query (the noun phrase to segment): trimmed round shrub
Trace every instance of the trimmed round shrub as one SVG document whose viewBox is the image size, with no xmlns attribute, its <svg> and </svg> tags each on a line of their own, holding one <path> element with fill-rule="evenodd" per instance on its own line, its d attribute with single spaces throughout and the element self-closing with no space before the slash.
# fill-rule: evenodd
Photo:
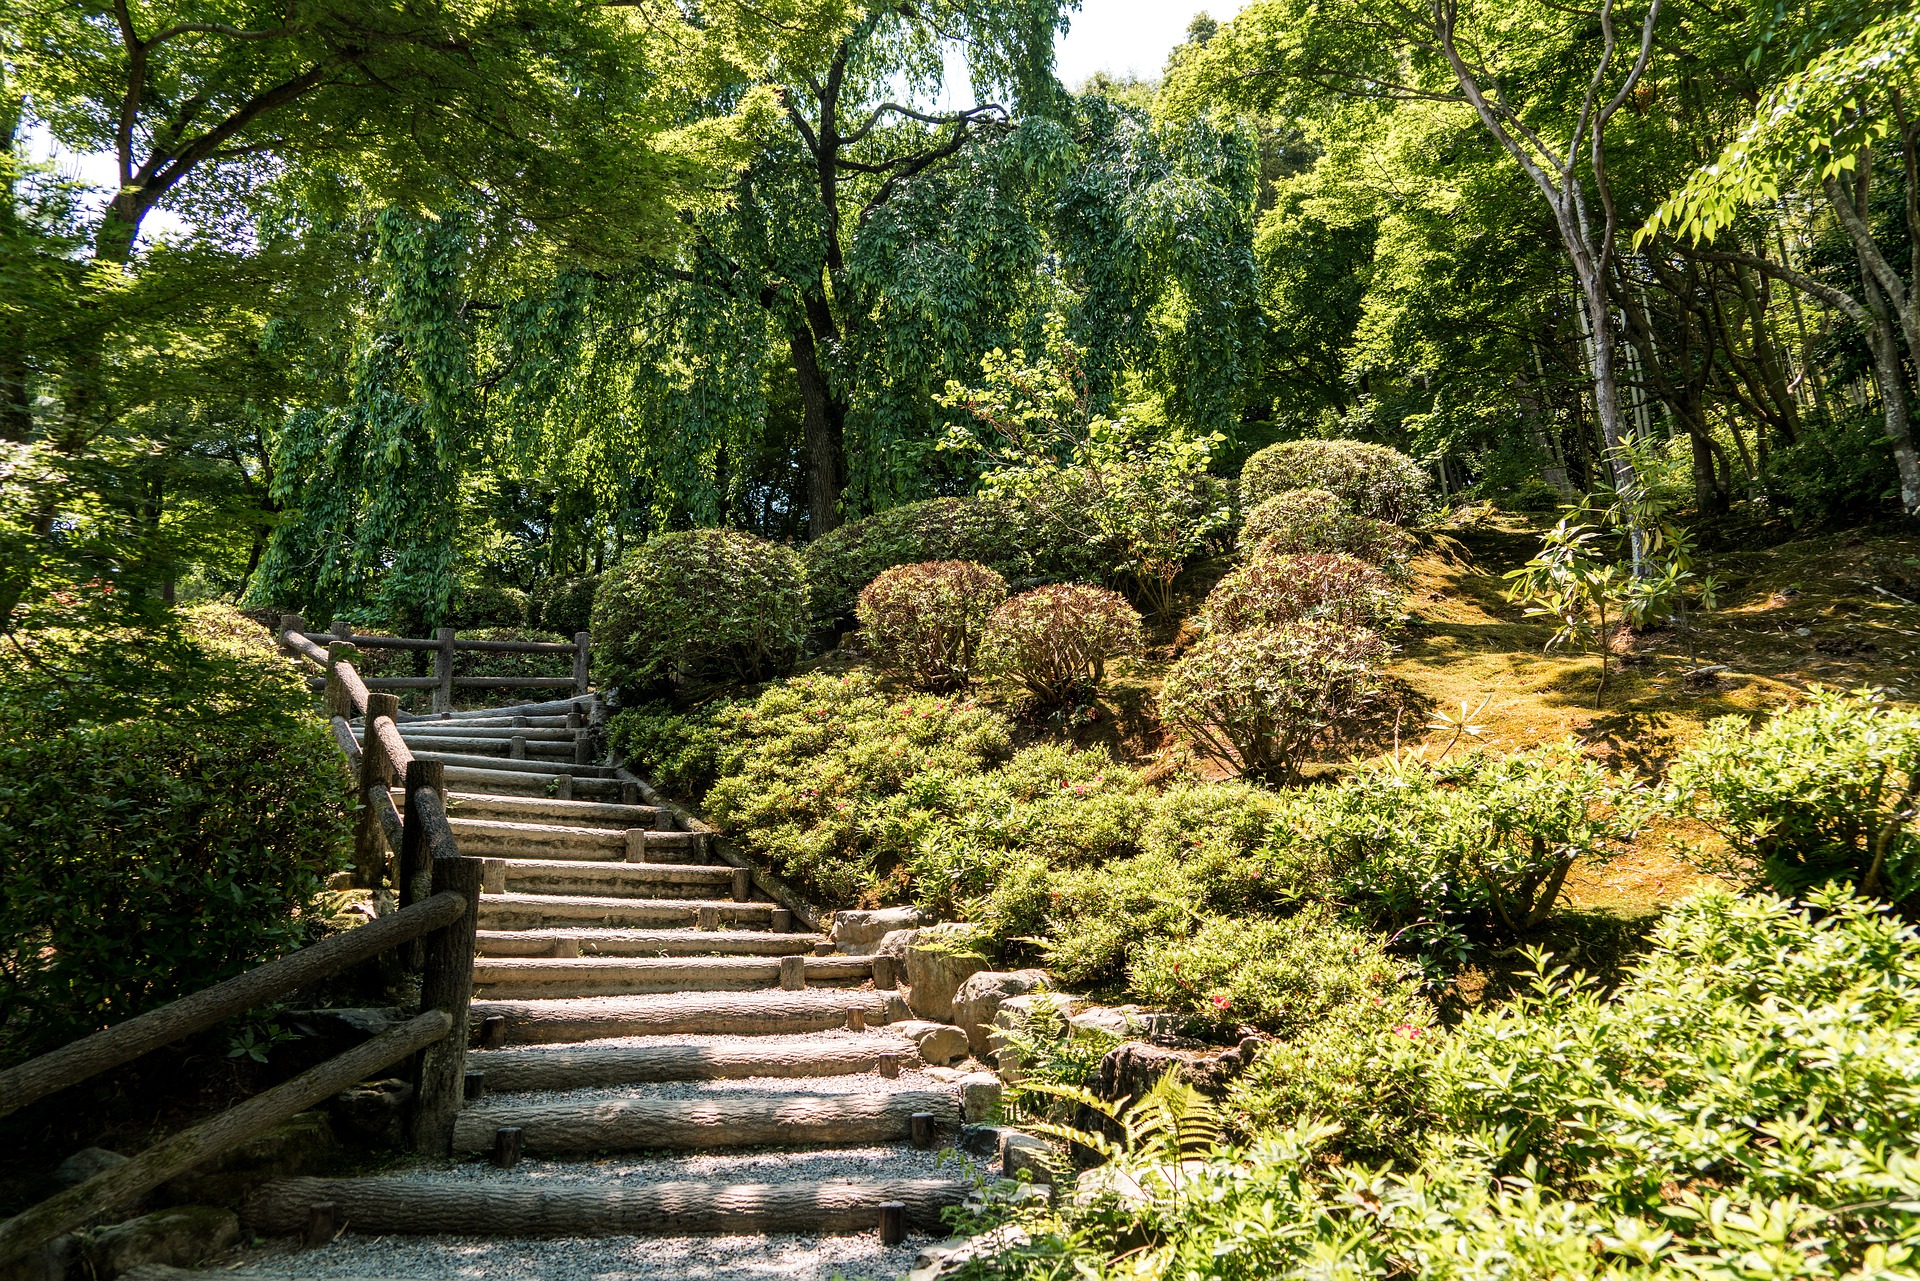
<svg viewBox="0 0 1920 1281">
<path fill-rule="evenodd" d="M 1068 703 L 1103 680 L 1106 659 L 1138 650 L 1141 640 L 1141 617 L 1120 593 L 1080 584 L 1043 586 L 1004 601 L 987 622 L 986 640 L 988 664 L 992 670 L 1015 676 L 1041 704 L 1057 705 Z"/>
<path fill-rule="evenodd" d="M 1424 470 L 1409 457 L 1390 447 L 1349 440 L 1303 440 L 1279 443 L 1259 451 L 1248 459 L 1241 472 L 1242 507 L 1249 510 L 1279 493 L 1303 489 L 1327 490 L 1339 498 L 1357 515 L 1404 525 L 1413 522 L 1429 508 L 1429 480 Z"/>
<path fill-rule="evenodd" d="M 656 536 L 604 575 L 595 596 L 592 618 L 596 671 L 602 683 L 630 690 L 656 688 L 675 680 L 694 682 L 758 681 L 787 672 L 797 659 L 806 631 L 806 588 L 800 556 L 790 548 L 737 531 L 706 529 Z"/>
<path fill-rule="evenodd" d="M 463 585 L 443 625 L 463 630 L 483 628 L 519 628 L 527 625 L 530 605 L 528 593 L 515 588 L 493 584 L 470 583 Z M 410 631 L 402 630 L 397 634 L 410 635 Z"/>
<path fill-rule="evenodd" d="M 1278 626 L 1304 619 L 1323 619 L 1351 626 L 1378 626 L 1393 617 L 1400 594 L 1390 579 L 1378 569 L 1354 557 L 1339 553 L 1262 557 L 1227 574 L 1210 593 L 1196 618 L 1203 630 L 1215 634 Z"/>
<path fill-rule="evenodd" d="M 174 616 L 158 627 L 39 633 L 25 642 L 30 656 L 0 651 L 0 950 L 0 1063 L 26 1058 L 210 985 L 311 941 L 319 919 L 313 908 L 327 874 L 344 866 L 349 846 L 353 782 L 297 667 L 273 653 L 258 625 L 228 610 L 209 608 Z"/>
<path fill-rule="evenodd" d="M 866 641 L 882 665 L 901 674 L 918 687 L 934 691 L 963 689 L 971 682 L 988 616 L 1008 597 L 1005 579 L 991 568 L 968 561 L 943 561 L 894 567 L 878 575 L 860 594 L 856 611 Z"/>
<path fill-rule="evenodd" d="M 593 603 L 600 579 L 598 574 L 550 580 L 534 594 L 529 619 L 529 626 L 560 634 L 568 640 L 577 632 L 590 630 Z"/>
<path fill-rule="evenodd" d="M 1190 735 L 1198 752 L 1237 773 L 1276 782 L 1292 781 L 1316 740 L 1330 727 L 1354 715 L 1378 688 L 1389 648 L 1375 631 L 1316 620 L 1213 637 L 1194 647 L 1168 671 L 1160 697 L 1162 718 Z"/>
<path fill-rule="evenodd" d="M 1240 535 L 1240 547 L 1249 554 L 1280 555 L 1340 552 L 1377 565 L 1404 560 L 1414 543 L 1405 531 L 1389 523 L 1353 514 L 1337 496 L 1324 489 L 1291 490 L 1263 501 L 1245 516 Z"/>
<path fill-rule="evenodd" d="M 843 525 L 807 545 L 804 552 L 813 613 L 816 624 L 837 624 L 853 617 L 861 590 L 889 567 L 935 561 L 973 561 L 1019 577 L 1016 521 L 1011 504 L 985 499 L 940 498 L 907 504 Z"/>
</svg>

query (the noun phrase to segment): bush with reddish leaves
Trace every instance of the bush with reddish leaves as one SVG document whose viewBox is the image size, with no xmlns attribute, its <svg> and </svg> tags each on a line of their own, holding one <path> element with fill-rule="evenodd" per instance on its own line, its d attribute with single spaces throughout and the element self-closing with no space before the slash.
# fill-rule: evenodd
<svg viewBox="0 0 1920 1281">
<path fill-rule="evenodd" d="M 1240 774 L 1284 784 L 1296 778 L 1308 752 L 1326 730 L 1356 714 L 1379 687 L 1389 646 L 1373 630 L 1307 619 L 1285 625 L 1215 636 L 1197 645 L 1168 671 L 1160 699 L 1163 720 L 1189 734 L 1197 751 Z"/>
<path fill-rule="evenodd" d="M 1097 686 L 1103 678 L 1106 659 L 1138 650 L 1141 640 L 1141 620 L 1137 611 L 1119 593 L 1081 584 L 1062 584 L 1041 587 L 1007 600 L 996 609 L 987 624 L 986 640 L 988 663 L 993 670 L 1015 676 L 1042 705 L 1064 705 Z"/>
<path fill-rule="evenodd" d="M 1379 627 L 1394 617 L 1401 595 L 1391 580 L 1377 568 L 1342 552 L 1309 554 L 1261 557 L 1226 575 L 1209 594 L 1196 619 L 1203 630 L 1215 635 L 1286 624 L 1304 619 L 1322 619 L 1350 626 Z"/>
<path fill-rule="evenodd" d="M 921 688 L 940 692 L 965 688 L 974 677 L 980 645 L 989 616 L 1008 596 L 1005 578 L 993 570 L 971 561 L 939 561 L 894 567 L 878 575 L 861 593 L 855 610 L 865 639 L 879 662 Z"/>
<path fill-rule="evenodd" d="M 1353 513 L 1338 496 L 1324 489 L 1289 490 L 1261 502 L 1245 516 L 1240 536 L 1241 547 L 1250 554 L 1282 555 L 1341 552 L 1376 565 L 1403 561 L 1414 545 L 1411 536 L 1393 524 Z"/>
</svg>

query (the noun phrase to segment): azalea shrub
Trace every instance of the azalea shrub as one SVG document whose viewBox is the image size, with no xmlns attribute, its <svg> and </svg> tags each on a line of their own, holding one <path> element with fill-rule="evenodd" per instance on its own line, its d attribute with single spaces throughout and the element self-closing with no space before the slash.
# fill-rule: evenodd
<svg viewBox="0 0 1920 1281">
<path fill-rule="evenodd" d="M 297 666 L 276 655 L 260 626 L 231 611 L 207 606 L 136 626 L 44 630 L 0 651 L 0 951 L 0 1063 L 32 1056 L 220 981 L 312 940 L 319 922 L 314 903 L 327 875 L 344 867 L 349 849 L 353 782 Z"/>
<path fill-rule="evenodd" d="M 1001 1212 L 1023 1228 L 974 1265 L 974 1276 L 1012 1278 L 1109 1275 L 1198 1276 L 1233 1281 L 1304 1275 L 1696 1279 L 1900 1277 L 1920 1258 L 1920 1215 L 1910 1194 L 1919 1168 L 1920 936 L 1874 902 L 1826 890 L 1805 905 L 1764 895 L 1704 894 L 1674 905 L 1656 929 L 1652 951 L 1610 992 L 1537 958 L 1532 992 L 1511 1003 L 1470 1011 L 1456 1029 L 1410 1037 L 1391 1029 L 1345 1040 L 1368 1094 L 1360 1108 L 1331 1038 L 1297 1037 L 1268 1047 L 1227 1104 L 1256 1106 L 1271 1126 L 1245 1147 L 1193 1145 L 1182 1151 L 1134 1125 L 1116 1173 L 1079 1196 Z M 1403 1160 L 1393 1171 L 1359 1160 L 1331 1161 L 1357 1117 L 1369 1142 Z"/>
<path fill-rule="evenodd" d="M 1240 774 L 1276 782 L 1292 781 L 1315 744 L 1328 730 L 1358 714 L 1380 686 L 1389 647 L 1375 631 L 1315 620 L 1304 620 L 1282 626 L 1216 635 L 1195 646 L 1168 670 L 1160 698 L 1162 719 L 1188 734 L 1198 752 Z"/>
<path fill-rule="evenodd" d="M 1359 516 L 1405 525 L 1415 523 L 1430 507 L 1431 480 L 1424 469 L 1405 455 L 1389 447 L 1354 440 L 1295 440 L 1266 447 L 1248 458 L 1241 471 L 1242 509 L 1251 510 L 1267 499 L 1290 490 L 1317 489 L 1334 494 Z"/>
<path fill-rule="evenodd" d="M 852 622 L 860 592 L 884 571 L 897 566 L 938 561 L 972 561 L 989 567 L 1015 580 L 1028 573 L 1015 505 L 991 499 L 973 498 L 941 498 L 906 504 L 842 525 L 807 544 L 803 553 L 815 625 L 828 626 Z"/>
<path fill-rule="evenodd" d="M 1324 489 L 1303 489 L 1282 492 L 1253 506 L 1244 517 L 1239 537 L 1240 547 L 1249 557 L 1318 553 L 1339 553 L 1394 569 L 1400 568 L 1413 549 L 1413 538 L 1397 525 L 1353 513 L 1342 498 Z"/>
<path fill-rule="evenodd" d="M 964 690 L 974 679 L 979 649 L 990 615 L 1008 598 L 1005 578 L 987 567 L 967 561 L 943 561 L 895 567 L 880 574 L 861 593 L 857 608 L 863 639 L 881 665 L 899 673 L 920 688 L 935 691 Z"/>
<path fill-rule="evenodd" d="M 1835 882 L 1914 908 L 1920 897 L 1920 714 L 1891 705 L 1880 693 L 1816 690 L 1804 705 L 1775 713 L 1757 727 L 1741 716 L 1717 719 L 1675 762 L 1668 775 L 1668 804 L 1713 829 L 1725 842 L 1725 854 L 1706 856 L 1708 869 L 1790 895 Z"/>
<path fill-rule="evenodd" d="M 1209 594 L 1195 620 L 1206 633 L 1217 634 L 1275 627 L 1308 619 L 1324 620 L 1350 627 L 1380 628 L 1394 620 L 1403 595 L 1385 574 L 1365 562 L 1340 552 L 1311 554 L 1260 556 L 1226 575 Z"/>
<path fill-rule="evenodd" d="M 1285 917 L 1208 916 L 1189 935 L 1156 937 L 1143 943 L 1130 965 L 1130 989 L 1143 1000 L 1228 1033 L 1243 1027 L 1269 1033 L 1291 1034 L 1328 1021 L 1428 1027 L 1433 1018 L 1418 994 L 1419 972 L 1405 960 L 1387 957 L 1376 934 L 1340 920 L 1330 907 L 1314 905 Z"/>
<path fill-rule="evenodd" d="M 1010 598 L 995 609 L 987 622 L 985 642 L 990 669 L 1017 679 L 1040 705 L 1069 704 L 1093 691 L 1104 678 L 1107 660 L 1138 651 L 1141 641 L 1141 619 L 1131 605 L 1118 593 L 1081 584 L 1046 585 Z"/>
<path fill-rule="evenodd" d="M 634 693 L 709 682 L 760 680 L 789 671 L 797 659 L 807 631 L 807 598 L 802 563 L 793 549 L 737 531 L 708 529 L 658 535 L 603 574 L 596 592 L 592 618 L 595 672 L 600 683 Z"/>
</svg>

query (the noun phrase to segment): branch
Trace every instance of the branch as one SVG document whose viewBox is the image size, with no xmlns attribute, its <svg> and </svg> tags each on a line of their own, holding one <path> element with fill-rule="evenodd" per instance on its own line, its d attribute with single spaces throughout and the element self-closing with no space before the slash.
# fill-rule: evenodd
<svg viewBox="0 0 1920 1281">
<path fill-rule="evenodd" d="M 164 29 L 148 39 L 145 43 L 148 48 L 154 47 L 178 35 L 195 33 L 224 35 L 234 39 L 249 40 L 272 39 L 299 34 L 301 29 L 290 26 L 258 31 L 252 31 L 217 23 L 197 22 L 184 22 Z"/>
<path fill-rule="evenodd" d="M 1864 331 L 1871 332 L 1873 321 L 1865 307 L 1849 295 L 1788 266 L 1750 254 L 1696 250 L 1691 251 L 1691 256 L 1703 261 L 1744 265 L 1779 279 L 1815 297 L 1845 314 Z"/>
</svg>

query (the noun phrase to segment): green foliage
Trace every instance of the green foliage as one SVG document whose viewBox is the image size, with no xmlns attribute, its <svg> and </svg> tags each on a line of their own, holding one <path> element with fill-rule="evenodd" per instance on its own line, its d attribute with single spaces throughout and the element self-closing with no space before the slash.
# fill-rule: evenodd
<svg viewBox="0 0 1920 1281">
<path fill-rule="evenodd" d="M 592 605 L 599 583 L 598 574 L 577 577 L 548 579 L 533 595 L 529 615 L 531 625 L 570 640 L 579 632 L 590 630 Z"/>
<path fill-rule="evenodd" d="M 1251 556 L 1343 553 L 1375 565 L 1403 561 L 1412 549 L 1412 540 L 1404 531 L 1389 523 L 1354 514 L 1337 495 L 1322 489 L 1307 488 L 1284 491 L 1255 505 L 1245 516 L 1240 535 L 1241 548 Z"/>
<path fill-rule="evenodd" d="M 1409 759 L 1358 772 L 1336 787 L 1316 789 L 1306 824 L 1277 838 L 1327 851 L 1338 867 L 1335 895 L 1429 950 L 1442 949 L 1464 928 L 1510 935 L 1536 927 L 1548 918 L 1575 863 L 1602 864 L 1625 850 L 1644 822 L 1646 806 L 1632 779 L 1615 777 L 1569 741 L 1509 756 L 1477 754 L 1449 763 Z"/>
<path fill-rule="evenodd" d="M 998 1034 L 1002 1051 L 1020 1064 L 1018 1079 L 1007 1098 L 1010 1121 L 1027 1126 L 1036 1121 L 1064 1122 L 1070 1120 L 1072 1110 L 1051 1087 L 1083 1089 L 1092 1084 L 1103 1056 L 1123 1042 L 1121 1038 L 1097 1029 L 1074 1027 L 1064 1014 L 1063 1000 L 1043 992 L 1034 997 L 1026 1010 L 1004 1010 L 1008 1017 Z"/>
<path fill-rule="evenodd" d="M 1920 892 L 1920 826 L 1914 815 L 1920 796 L 1920 715 L 1889 704 L 1882 695 L 1865 690 L 1846 693 L 1816 688 L 1804 705 L 1775 713 L 1756 727 L 1743 717 L 1725 717 L 1711 722 L 1704 735 L 1675 761 L 1668 775 L 1668 804 L 1711 827 L 1726 844 L 1726 857 L 1708 857 L 1716 871 L 1796 897 L 1825 885 L 1843 885 L 1911 908 Z"/>
<path fill-rule="evenodd" d="M 518 629 L 528 626 L 531 609 L 528 594 L 515 588 L 491 584 L 469 582 L 462 585 L 444 625 L 467 631 L 475 629 Z"/>
<path fill-rule="evenodd" d="M 1272 445 L 1251 456 L 1244 465 L 1240 477 L 1242 507 L 1250 511 L 1274 496 L 1291 490 L 1312 489 L 1330 492 L 1361 516 L 1402 525 L 1414 523 L 1428 509 L 1431 483 L 1425 471 L 1405 455 L 1389 447 L 1350 440 L 1298 440 Z"/>
<path fill-rule="evenodd" d="M 1189 734 L 1198 752 L 1240 774 L 1283 782 L 1295 777 L 1312 747 L 1325 731 L 1353 717 L 1379 687 L 1389 647 L 1370 629 L 1309 620 L 1277 627 L 1213 636 L 1188 651 L 1167 673 L 1160 699 L 1162 718 Z"/>
<path fill-rule="evenodd" d="M 596 671 L 603 684 L 628 689 L 647 689 L 671 681 L 753 681 L 789 670 L 798 657 L 807 624 L 805 579 L 799 555 L 783 546 L 733 531 L 701 530 L 659 536 L 606 572 L 596 592 L 593 614 Z"/>
<path fill-rule="evenodd" d="M 1365 562 L 1341 553 L 1262 556 L 1227 574 L 1209 594 L 1195 620 L 1204 631 L 1215 635 L 1279 626 L 1307 619 L 1323 620 L 1349 627 L 1381 628 L 1395 619 L 1403 596 L 1388 577 Z"/>
<path fill-rule="evenodd" d="M 1418 1163 L 1393 1173 L 1314 1160 L 1339 1139 L 1337 1123 L 1311 1121 L 1317 1106 L 1351 1097 L 1352 1083 L 1333 1080 L 1325 1093 L 1280 1083 L 1307 1119 L 1238 1150 L 1202 1144 L 1092 1144 L 1114 1167 L 1101 1186 L 1136 1193 L 1085 1195 L 1027 1215 L 1027 1237 L 980 1268 L 977 1275 L 1012 1278 L 1111 1275 L 1245 1279 L 1306 1275 L 1693 1279 L 1743 1277 L 1836 1278 L 1905 1276 L 1920 1250 L 1920 1216 L 1910 1195 L 1920 1158 L 1913 1145 L 1920 937 L 1862 901 L 1834 895 L 1802 907 L 1779 899 L 1702 895 L 1676 906 L 1658 929 L 1654 953 L 1611 994 L 1545 970 L 1527 998 L 1469 1015 L 1454 1032 L 1407 1041 L 1384 1070 L 1398 1115 L 1379 1134 Z"/>
<path fill-rule="evenodd" d="M 1130 965 L 1130 989 L 1155 1007 L 1179 1011 L 1225 1032 L 1244 1025 L 1269 1033 L 1292 1034 L 1327 1022 L 1355 1023 L 1388 1008 L 1399 1023 L 1415 1005 L 1416 970 L 1383 954 L 1378 937 L 1337 919 L 1327 908 L 1315 906 L 1285 918 L 1207 917 L 1187 936 L 1154 938 L 1144 944 Z"/>
<path fill-rule="evenodd" d="M 273 655 L 256 625 L 231 613 L 207 611 L 168 619 L 152 629 L 47 630 L 0 661 L 0 844 L 9 852 L 0 876 L 0 1059 L 21 1059 L 196 990 L 309 941 L 313 899 L 326 875 L 344 865 L 353 786 L 324 721 L 314 713 L 300 672 Z"/>
<path fill-rule="evenodd" d="M 883 666 L 901 673 L 921 689 L 943 692 L 966 689 L 974 677 L 979 648 L 989 616 L 1008 598 L 1005 578 L 983 566 L 962 560 L 905 565 L 884 571 L 861 591 L 856 611 L 865 641 Z"/>
<path fill-rule="evenodd" d="M 804 554 L 813 618 L 820 625 L 852 619 L 860 591 L 883 571 L 895 566 L 934 561 L 971 561 L 985 565 L 1016 581 L 1040 571 L 1031 568 L 1029 549 L 1020 535 L 1018 512 L 1012 505 L 989 499 L 939 498 L 901 505 L 841 526 L 806 545 Z"/>
<path fill-rule="evenodd" d="M 997 608 L 988 621 L 986 635 L 987 657 L 992 670 L 1016 677 L 1040 705 L 1065 706 L 1098 687 L 1104 676 L 1107 659 L 1136 652 L 1142 643 L 1139 614 L 1117 593 L 1079 584 L 1041 587 L 1011 598 Z"/>
</svg>

